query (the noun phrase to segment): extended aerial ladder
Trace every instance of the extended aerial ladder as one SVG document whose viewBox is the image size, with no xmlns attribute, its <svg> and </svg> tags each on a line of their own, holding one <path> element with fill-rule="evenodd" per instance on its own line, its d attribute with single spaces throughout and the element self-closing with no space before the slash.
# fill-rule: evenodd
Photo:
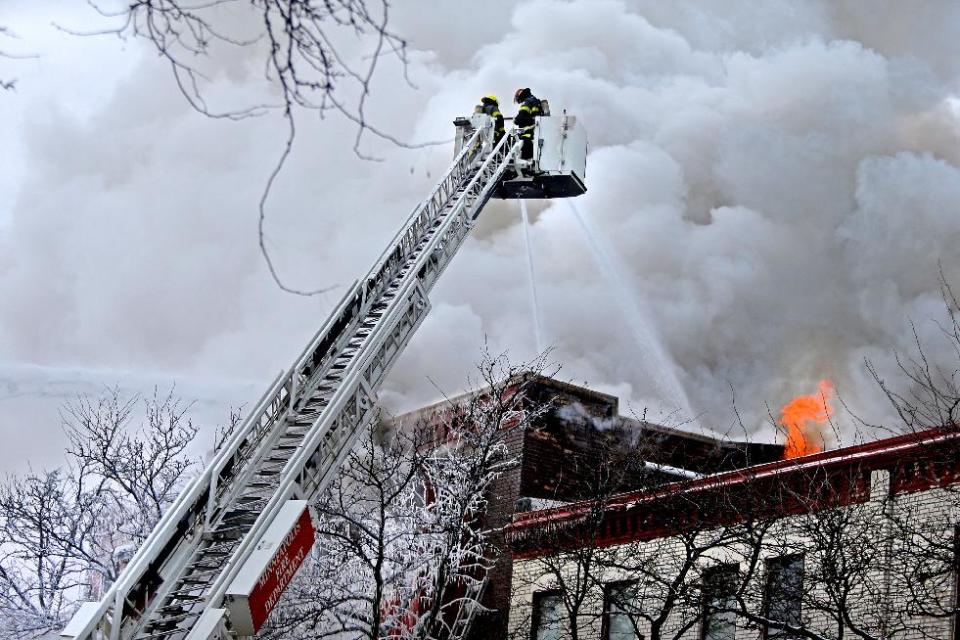
<svg viewBox="0 0 960 640">
<path fill-rule="evenodd" d="M 457 119 L 457 151 L 452 165 L 427 198 L 417 207 L 366 276 L 354 284 L 290 369 L 275 380 L 261 400 L 205 468 L 180 494 L 100 602 L 84 604 L 60 636 L 80 640 L 206 640 L 253 635 L 299 564 L 296 558 L 276 556 L 312 544 L 310 520 L 305 506 L 326 487 L 364 429 L 375 419 L 376 391 L 430 308 L 428 293 L 464 241 L 489 198 L 570 197 L 584 192 L 586 141 L 584 130 L 572 116 L 543 117 L 538 124 L 534 161 L 519 161 L 522 144 L 514 130 L 494 144 L 493 120 L 476 113 L 469 119 Z"/>
</svg>

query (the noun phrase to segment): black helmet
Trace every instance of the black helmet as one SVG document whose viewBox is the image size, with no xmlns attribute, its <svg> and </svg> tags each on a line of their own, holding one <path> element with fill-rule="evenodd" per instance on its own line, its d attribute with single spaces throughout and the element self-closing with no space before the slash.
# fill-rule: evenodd
<svg viewBox="0 0 960 640">
<path fill-rule="evenodd" d="M 515 103 L 520 103 L 526 99 L 532 94 L 529 88 L 519 88 L 515 93 L 514 99 Z"/>
</svg>

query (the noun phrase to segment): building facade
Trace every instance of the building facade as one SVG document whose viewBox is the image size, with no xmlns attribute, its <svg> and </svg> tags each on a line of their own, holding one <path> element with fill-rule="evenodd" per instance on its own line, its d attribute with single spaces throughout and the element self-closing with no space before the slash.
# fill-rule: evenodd
<svg viewBox="0 0 960 640">
<path fill-rule="evenodd" d="M 566 504 L 592 496 L 597 489 L 609 493 L 667 484 L 686 474 L 696 476 L 736 469 L 781 458 L 784 450 L 779 445 L 726 441 L 621 416 L 617 397 L 546 377 L 526 374 L 522 375 L 523 404 L 532 411 L 545 407 L 541 417 L 523 429 L 513 429 L 506 423 L 504 442 L 516 464 L 496 479 L 488 495 L 487 506 L 481 526 L 491 532 L 495 558 L 482 601 L 484 609 L 473 617 L 471 639 L 505 638 L 508 633 L 508 618 L 513 590 L 513 557 L 503 533 L 517 514 L 546 505 Z M 434 423 L 440 430 L 450 419 L 448 414 L 467 399 L 455 398 L 393 419 L 401 428 Z"/>
<path fill-rule="evenodd" d="M 506 534 L 513 549 L 512 599 L 508 637 L 541 640 L 624 640 L 643 639 L 740 640 L 747 638 L 856 638 L 957 639 L 960 490 L 960 435 L 954 430 L 933 430 L 793 459 L 758 465 L 608 497 L 598 496 L 569 505 L 516 515 Z"/>
</svg>

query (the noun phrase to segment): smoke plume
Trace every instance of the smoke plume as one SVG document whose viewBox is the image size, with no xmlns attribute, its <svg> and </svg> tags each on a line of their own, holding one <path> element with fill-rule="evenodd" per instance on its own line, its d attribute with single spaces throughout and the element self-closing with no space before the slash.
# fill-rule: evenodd
<svg viewBox="0 0 960 640">
<path fill-rule="evenodd" d="M 861 2 L 536 0 L 471 4 L 416 1 L 395 7 L 394 28 L 411 39 L 410 86 L 390 61 L 375 81 L 369 116 L 379 127 L 411 141 L 451 138 L 453 116 L 469 112 L 481 94 L 498 93 L 507 112 L 514 88 L 525 86 L 581 119 L 589 132 L 588 193 L 575 204 L 623 266 L 622 279 L 646 308 L 649 324 L 702 425 L 724 433 L 734 424 L 731 389 L 752 437 L 772 438 L 765 414 L 828 376 L 848 406 L 875 420 L 891 416 L 862 366 L 867 357 L 890 375 L 893 350 L 912 348 L 911 318 L 925 340 L 936 341 L 943 310 L 938 291 L 938 262 L 948 278 L 960 284 L 960 56 L 960 4 L 934 1 L 876 5 Z M 364 161 L 351 153 L 355 130 L 344 119 L 302 120 L 294 153 L 269 203 L 268 240 L 284 278 L 295 287 L 342 286 L 324 298 L 294 298 L 276 290 L 257 251 L 256 205 L 263 182 L 282 145 L 283 122 L 271 116 L 239 122 L 212 121 L 193 112 L 176 92 L 166 66 L 137 45 L 83 39 L 48 45 L 43 68 L 22 71 L 18 94 L 0 99 L 0 117 L 16 125 L 8 169 L 20 178 L 0 210 L 0 361 L 56 367 L 164 371 L 171 377 L 268 381 L 292 360 L 347 286 L 365 270 L 448 163 L 451 148 L 405 149 L 369 139 L 364 148 L 384 161 Z M 494 203 L 435 291 L 434 308 L 395 370 L 382 396 L 390 408 L 406 409 L 456 391 L 470 373 L 484 343 L 521 361 L 536 351 L 523 236 L 517 203 Z M 656 367 L 645 361 L 623 307 L 566 203 L 534 206 L 531 228 L 544 335 L 565 378 L 619 395 L 630 408 L 660 407 Z M 214 99 L 260 92 L 261 64 L 249 53 L 232 57 L 215 76 Z"/>
</svg>

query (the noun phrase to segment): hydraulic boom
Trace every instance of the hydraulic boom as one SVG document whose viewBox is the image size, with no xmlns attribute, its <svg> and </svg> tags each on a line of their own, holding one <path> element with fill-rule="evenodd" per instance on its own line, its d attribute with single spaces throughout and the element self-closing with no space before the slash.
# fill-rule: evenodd
<svg viewBox="0 0 960 640">
<path fill-rule="evenodd" d="M 358 437 L 375 417 L 376 391 L 430 308 L 428 294 L 461 245 L 490 197 L 537 197 L 538 176 L 543 184 L 539 197 L 577 195 L 583 192 L 585 142 L 572 135 L 584 136 L 572 117 L 544 118 L 538 150 L 538 158 L 559 157 L 555 167 L 538 168 L 537 162 L 517 163 L 522 143 L 512 130 L 494 146 L 492 119 L 477 113 L 469 120 L 458 119 L 458 150 L 451 166 L 427 198 L 417 207 L 366 276 L 354 284 L 290 369 L 276 379 L 245 421 L 217 453 L 202 474 L 189 483 L 100 602 L 84 604 L 61 636 L 86 640 L 205 640 L 253 635 L 256 623 L 236 614 L 238 585 L 265 583 L 257 563 L 265 544 L 284 522 L 296 523 L 301 547 L 310 521 L 303 518 L 304 506 L 328 485 Z M 280 547 L 291 546 L 292 532 Z M 505 186 L 517 181 L 523 183 L 513 190 Z"/>
</svg>

